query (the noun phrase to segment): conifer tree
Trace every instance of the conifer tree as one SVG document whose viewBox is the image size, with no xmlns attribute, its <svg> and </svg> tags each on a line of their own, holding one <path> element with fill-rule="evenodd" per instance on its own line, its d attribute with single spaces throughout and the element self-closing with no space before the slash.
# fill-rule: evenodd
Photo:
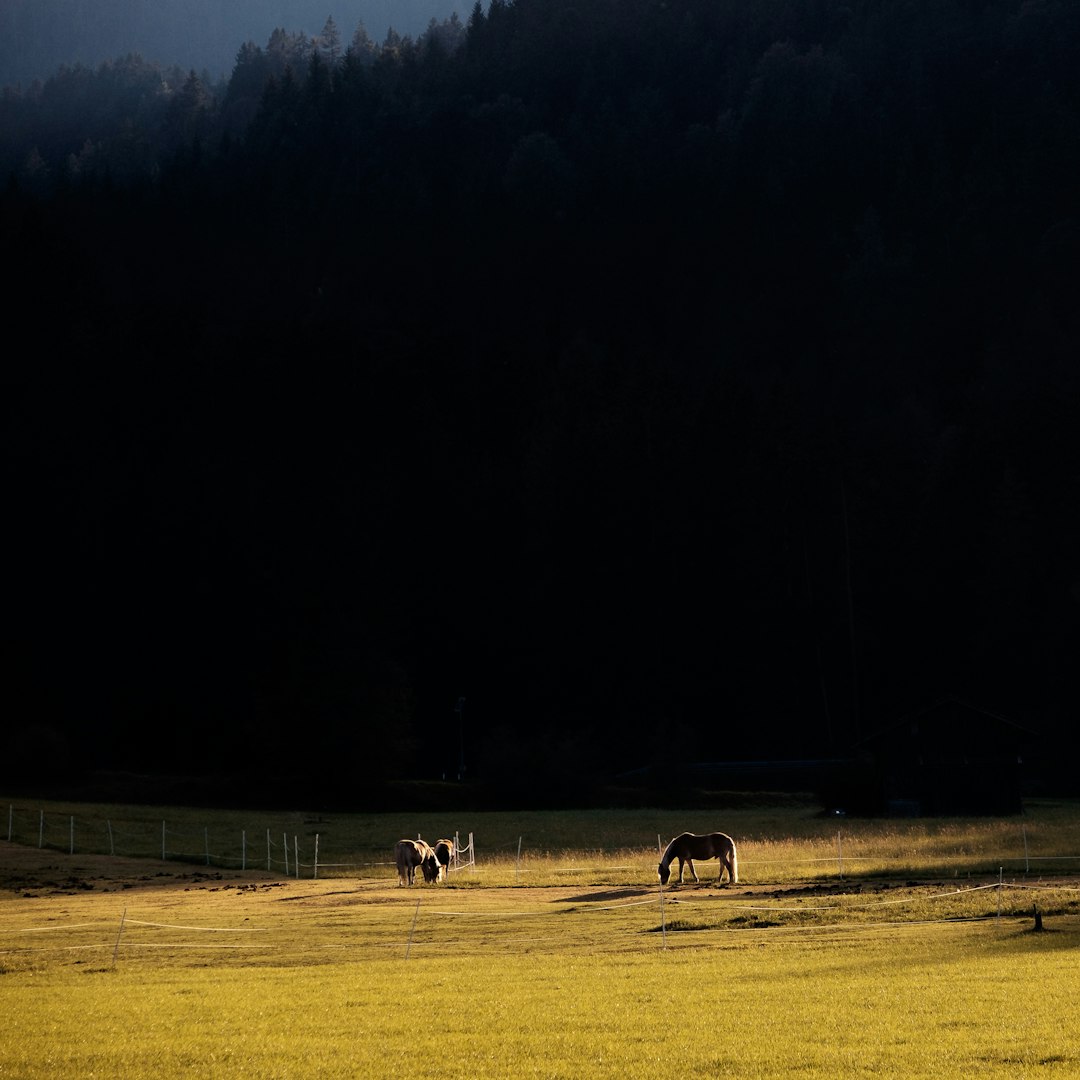
<svg viewBox="0 0 1080 1080">
<path fill-rule="evenodd" d="M 317 40 L 319 50 L 328 67 L 332 70 L 336 68 L 342 56 L 341 36 L 332 16 L 328 16 L 321 32 Z"/>
</svg>

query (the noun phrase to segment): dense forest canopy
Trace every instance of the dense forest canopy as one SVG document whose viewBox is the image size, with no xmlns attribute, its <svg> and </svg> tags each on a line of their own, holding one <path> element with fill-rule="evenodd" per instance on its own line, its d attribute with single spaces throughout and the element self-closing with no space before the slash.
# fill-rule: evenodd
<svg viewBox="0 0 1080 1080">
<path fill-rule="evenodd" d="M 1063 0 L 515 0 L 497 0 L 413 38 L 286 34 L 243 47 L 221 85 L 134 58 L 71 70 L 3 99 L 3 244 L 18 260 L 8 302 L 27 332 L 5 375 L 11 586 L 4 617 L 9 711 L 89 763 L 266 775 L 302 748 L 326 789 L 348 792 L 382 774 L 454 775 L 463 750 L 470 776 L 580 786 L 607 770 L 696 759 L 842 754 L 861 735 L 945 693 L 958 693 L 1043 732 L 1052 746 L 1071 736 L 1080 697 L 1072 660 L 1080 650 L 1080 372 L 1077 368 L 1080 138 L 1080 8 Z"/>
<path fill-rule="evenodd" d="M 183 0 L 179 2 L 149 2 L 145 0 L 5 0 L 0 10 L 0 87 L 49 78 L 61 65 L 97 67 L 101 63 L 134 52 L 152 62 L 208 73 L 215 80 L 227 75 L 233 66 L 237 50 L 247 41 L 265 41 L 277 26 L 310 35 L 317 34 L 326 21 L 328 9 L 323 0 Z M 417 38 L 433 19 L 442 23 L 456 11 L 462 20 L 470 10 L 455 0 L 337 0 L 330 9 L 343 32 L 350 36 L 360 24 L 379 42 L 389 31 Z"/>
</svg>

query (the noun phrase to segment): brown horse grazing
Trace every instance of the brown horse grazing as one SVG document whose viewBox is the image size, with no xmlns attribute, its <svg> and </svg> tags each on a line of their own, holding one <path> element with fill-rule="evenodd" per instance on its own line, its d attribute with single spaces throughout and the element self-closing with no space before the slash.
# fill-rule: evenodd
<svg viewBox="0 0 1080 1080">
<path fill-rule="evenodd" d="M 438 880 L 445 882 L 447 879 L 449 865 L 454 855 L 454 844 L 452 840 L 445 839 L 441 839 L 436 842 L 433 849 L 438 865 Z"/>
<path fill-rule="evenodd" d="M 671 862 L 677 858 L 679 865 L 679 884 L 683 881 L 684 862 L 689 867 L 695 882 L 699 881 L 694 865 L 694 859 L 702 860 L 716 858 L 720 860 L 718 881 L 722 881 L 725 868 L 728 873 L 729 884 L 738 883 L 737 857 L 735 845 L 731 837 L 720 832 L 701 835 L 684 833 L 673 839 L 667 847 L 659 864 L 658 871 L 661 884 L 668 883 Z"/>
<path fill-rule="evenodd" d="M 428 845 L 427 852 L 421 864 L 424 880 L 428 883 L 433 883 L 437 882 L 439 878 L 440 868 L 433 848 Z"/>
<path fill-rule="evenodd" d="M 395 844 L 395 859 L 400 885 L 413 885 L 416 866 L 421 868 L 425 881 L 432 882 L 437 878 L 438 868 L 433 849 L 425 842 L 421 840 L 402 839 Z"/>
</svg>

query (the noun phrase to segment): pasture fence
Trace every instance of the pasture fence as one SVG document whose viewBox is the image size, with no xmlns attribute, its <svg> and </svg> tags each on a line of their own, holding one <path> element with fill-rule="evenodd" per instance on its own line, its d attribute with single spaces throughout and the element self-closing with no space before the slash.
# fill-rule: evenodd
<svg viewBox="0 0 1080 1080">
<path fill-rule="evenodd" d="M 168 819 L 120 822 L 110 818 L 80 821 L 75 815 L 8 805 L 7 842 L 76 854 L 101 854 L 187 863 L 213 868 L 244 871 L 258 869 L 281 873 L 285 878 L 318 877 L 322 871 L 355 871 L 393 866 L 393 861 L 328 861 L 320 851 L 321 833 L 302 835 L 283 828 L 279 842 L 275 828 L 266 826 L 263 834 L 245 827 L 229 830 L 219 825 L 183 828 L 169 823 Z M 460 832 L 454 832 L 454 853 L 449 871 L 476 870 L 474 833 L 468 832 L 468 843 L 462 844 Z"/>
<path fill-rule="evenodd" d="M 811 936 L 845 929 L 860 933 L 892 933 L 901 922 L 893 912 L 907 904 L 943 908 L 939 916 L 927 918 L 921 910 L 914 917 L 918 925 L 977 922 L 1001 924 L 1034 917 L 1036 930 L 1043 929 L 1040 908 L 1004 911 L 1004 895 L 1011 890 L 1022 890 L 1029 898 L 1048 893 L 1060 916 L 1074 918 L 1080 887 L 1007 881 L 1001 872 L 995 882 L 887 898 L 821 897 L 821 903 L 808 905 L 804 899 L 782 900 L 768 898 L 723 900 L 725 911 L 766 918 L 759 924 L 721 919 L 708 924 L 718 911 L 717 898 L 676 895 L 662 886 L 643 898 L 598 902 L 583 909 L 579 898 L 563 903 L 547 903 L 541 911 L 526 905 L 502 911 L 462 903 L 456 910 L 421 905 L 422 893 L 415 905 L 404 909 L 400 937 L 378 933 L 368 938 L 360 927 L 348 947 L 353 955 L 366 947 L 376 954 L 403 950 L 405 960 L 414 952 L 457 945 L 474 949 L 501 949 L 519 939 L 535 949 L 542 940 L 558 941 L 558 949 L 595 950 L 598 935 L 579 923 L 576 935 L 567 933 L 565 916 L 571 910 L 613 920 L 600 937 L 609 942 L 627 936 L 653 941 L 665 951 L 677 940 L 740 937 L 758 941 L 758 935 Z M 200 925 L 136 918 L 124 907 L 118 920 L 49 921 L 44 925 L 0 927 L 0 955 L 15 956 L 95 952 L 110 955 L 114 967 L 121 956 L 154 950 L 159 954 L 192 952 L 296 954 L 343 947 L 340 941 L 297 941 L 294 931 L 270 918 L 262 925 Z M 976 912 L 959 913 L 949 904 L 968 903 L 979 893 L 996 895 Z M 479 937 L 472 929 L 457 936 L 451 927 L 462 920 L 487 924 Z M 539 923 L 558 922 L 558 932 L 548 936 L 537 933 Z M 830 913 L 827 921 L 801 923 L 807 913 Z M 687 925 L 685 915 L 704 913 L 705 925 Z M 528 937 L 521 938 L 517 927 L 528 927 Z M 857 921 L 860 913 L 874 921 Z M 792 922 L 775 921 L 786 914 Z"/>
<path fill-rule="evenodd" d="M 136 858 L 153 858 L 243 871 L 264 867 L 269 872 L 282 868 L 286 877 L 300 877 L 302 869 L 318 877 L 319 855 L 319 834 L 305 838 L 305 846 L 313 842 L 309 862 L 301 861 L 301 836 L 284 831 L 279 845 L 268 826 L 265 830 L 265 864 L 254 842 L 255 834 L 243 827 L 230 834 L 220 827 L 180 828 L 169 824 L 168 820 L 121 823 L 107 817 L 104 821 L 78 822 L 75 815 L 46 814 L 44 810 L 34 812 L 19 810 L 12 803 L 9 807 L 7 840 L 13 843 L 32 844 L 41 849 L 63 850 L 69 853 L 121 855 Z"/>
<path fill-rule="evenodd" d="M 471 831 L 468 835 L 469 839 L 467 847 L 463 849 L 461 845 L 459 832 L 455 831 L 451 870 L 458 871 L 465 869 L 475 870 L 475 850 L 474 837 Z"/>
<path fill-rule="evenodd" d="M 239 871 L 262 870 L 289 878 L 351 876 L 361 873 L 392 876 L 392 839 L 379 848 L 353 844 L 336 860 L 326 851 L 323 832 L 270 826 L 224 825 L 221 818 L 207 825 L 188 815 L 179 823 L 148 817 L 123 821 L 108 817 L 79 817 L 71 813 L 9 805 L 7 836 L 9 842 L 74 853 L 158 859 Z M 871 839 L 845 827 L 806 842 L 739 841 L 739 864 L 744 876 L 760 882 L 803 877 L 838 880 L 860 873 L 929 873 L 955 876 L 994 873 L 999 866 L 1027 874 L 1051 871 L 1076 872 L 1080 867 L 1080 854 L 1069 854 L 1059 841 L 1030 843 L 1027 823 L 1019 822 L 1014 829 L 997 829 L 976 849 L 968 839 L 956 850 L 924 841 L 925 849 L 898 853 L 896 840 Z M 604 858 L 600 867 L 580 858 L 589 845 L 564 853 L 571 857 L 561 861 L 546 850 L 527 852 L 526 835 L 518 834 L 516 841 L 490 846 L 491 866 L 511 864 L 515 882 L 532 875 L 568 876 L 593 872 L 638 872 L 642 865 Z M 476 843 L 471 831 L 463 843 L 461 831 L 455 831 L 450 873 L 476 870 Z M 304 826 L 318 825 L 323 819 L 304 820 Z M 662 852 L 665 840 L 657 834 L 657 849 Z"/>
</svg>

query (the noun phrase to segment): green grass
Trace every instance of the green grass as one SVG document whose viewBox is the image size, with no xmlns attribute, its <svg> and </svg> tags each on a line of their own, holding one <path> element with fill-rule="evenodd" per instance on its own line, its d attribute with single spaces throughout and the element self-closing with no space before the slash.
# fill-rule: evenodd
<svg viewBox="0 0 1080 1080">
<path fill-rule="evenodd" d="M 971 923 L 789 935 L 767 931 L 694 938 L 618 933 L 584 912 L 554 930 L 525 922 L 457 928 L 450 943 L 424 937 L 405 960 L 401 944 L 358 960 L 348 942 L 363 931 L 340 929 L 335 953 L 308 957 L 300 946 L 289 962 L 254 963 L 242 955 L 193 960 L 185 954 L 118 963 L 40 968 L 0 978 L 5 1025 L 0 1041 L 0 1075 L 30 1078 L 63 1076 L 438 1077 L 653 1077 L 657 1076 L 812 1077 L 1071 1076 L 1080 1070 L 1080 1018 L 1074 962 L 1080 927 L 1033 935 L 1012 924 Z M 308 934 L 309 947 L 331 945 L 327 926 Z"/>
<path fill-rule="evenodd" d="M 1057 874 L 1080 849 L 1080 816 L 1075 805 L 1045 803 L 1018 820 L 833 822 L 797 808 L 728 812 L 722 821 L 663 812 L 472 815 L 462 823 L 337 814 L 297 826 L 325 830 L 328 847 L 373 865 L 317 880 L 282 879 L 263 870 L 225 876 L 191 873 L 163 880 L 115 861 L 115 880 L 85 875 L 79 855 L 46 851 L 41 888 L 0 888 L 0 1077 L 357 1077 L 726 1077 L 1063 1077 L 1080 1075 L 1079 881 L 1017 862 L 997 878 L 1005 857 L 1046 855 Z M 715 863 L 702 864 L 702 886 L 657 888 L 655 832 L 730 830 L 738 839 L 744 880 L 734 889 L 714 886 Z M 388 836 L 447 833 L 474 830 L 478 864 L 444 885 L 400 889 L 383 861 Z M 161 811 L 117 806 L 115 820 L 160 819 Z M 851 868 L 842 880 L 833 864 L 837 829 Z M 196 829 L 209 812 L 175 809 L 177 824 Z M 1033 933 L 1032 903 L 1044 914 L 1045 932 Z M 256 816 L 236 812 L 227 829 Z"/>
</svg>

